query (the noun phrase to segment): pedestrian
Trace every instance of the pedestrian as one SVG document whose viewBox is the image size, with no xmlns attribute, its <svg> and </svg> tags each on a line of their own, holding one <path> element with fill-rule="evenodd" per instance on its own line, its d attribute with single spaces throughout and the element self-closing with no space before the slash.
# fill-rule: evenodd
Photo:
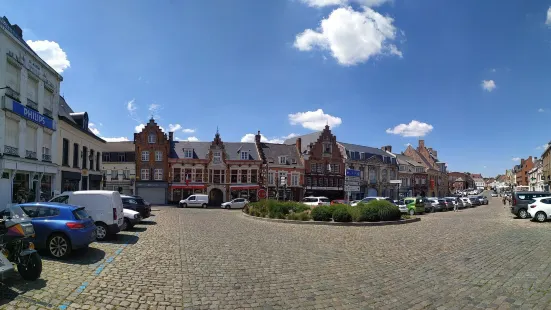
<svg viewBox="0 0 551 310">
<path fill-rule="evenodd" d="M 457 199 L 454 204 L 454 212 L 457 212 L 458 211 L 458 207 L 459 201 L 458 200 L 460 199 Z"/>
<path fill-rule="evenodd" d="M 503 204 L 505 207 L 507 199 L 507 198 L 504 196 L 502 200 L 503 200 Z"/>
</svg>

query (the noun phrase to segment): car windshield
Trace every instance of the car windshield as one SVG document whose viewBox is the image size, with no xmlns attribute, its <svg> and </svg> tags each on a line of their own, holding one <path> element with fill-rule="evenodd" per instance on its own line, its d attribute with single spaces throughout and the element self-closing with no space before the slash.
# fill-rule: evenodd
<svg viewBox="0 0 551 310">
<path fill-rule="evenodd" d="M 320 198 L 320 201 L 323 202 L 329 202 L 331 201 L 327 198 Z"/>
<path fill-rule="evenodd" d="M 75 210 L 74 209 L 73 213 L 75 217 L 75 219 L 80 220 L 88 219 L 90 217 L 89 215 L 84 208 L 79 208 Z"/>
<path fill-rule="evenodd" d="M 317 199 L 315 198 L 305 198 L 304 197 L 303 202 L 317 202 Z"/>
</svg>

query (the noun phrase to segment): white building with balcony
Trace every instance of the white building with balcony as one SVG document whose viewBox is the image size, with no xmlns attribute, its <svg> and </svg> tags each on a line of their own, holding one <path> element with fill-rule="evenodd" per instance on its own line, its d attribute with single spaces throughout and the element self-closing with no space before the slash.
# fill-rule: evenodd
<svg viewBox="0 0 551 310">
<path fill-rule="evenodd" d="M 0 20 L 0 209 L 4 209 L 8 204 L 29 201 L 45 200 L 51 196 L 58 173 L 58 166 L 52 161 L 56 156 L 58 136 L 58 117 L 57 117 L 60 83 L 64 79 L 34 52 L 24 41 L 22 31 L 19 26 L 10 24 L 7 18 L 3 16 Z"/>
</svg>

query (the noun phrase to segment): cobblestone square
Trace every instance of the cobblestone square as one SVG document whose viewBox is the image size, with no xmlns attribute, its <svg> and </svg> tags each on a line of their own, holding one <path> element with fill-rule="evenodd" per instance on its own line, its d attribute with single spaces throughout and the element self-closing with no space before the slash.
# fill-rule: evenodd
<svg viewBox="0 0 551 310">
<path fill-rule="evenodd" d="M 121 233 L 116 240 L 92 244 L 88 252 L 76 254 L 67 261 L 59 261 L 43 256 L 43 272 L 40 280 L 26 283 L 17 275 L 7 280 L 2 288 L 2 309 L 242 309 L 247 308 L 270 309 L 458 309 L 543 309 L 551 307 L 551 244 L 551 223 L 540 224 L 514 218 L 498 199 L 494 198 L 490 205 L 465 210 L 458 213 L 446 212 L 423 215 L 421 222 L 404 225 L 375 227 L 339 227 L 300 225 L 267 222 L 246 218 L 238 210 L 202 209 L 181 209 L 155 206 L 154 217 L 130 231 Z"/>
</svg>

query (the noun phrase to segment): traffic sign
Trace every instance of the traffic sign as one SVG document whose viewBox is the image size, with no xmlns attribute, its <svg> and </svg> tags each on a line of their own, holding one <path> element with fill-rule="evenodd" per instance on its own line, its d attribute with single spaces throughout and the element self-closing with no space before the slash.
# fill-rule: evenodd
<svg viewBox="0 0 551 310">
<path fill-rule="evenodd" d="M 346 173 L 345 176 L 348 177 L 358 177 L 359 179 L 360 175 L 360 170 L 348 169 L 346 169 Z"/>
<path fill-rule="evenodd" d="M 258 198 L 261 199 L 265 199 L 266 197 L 266 190 L 264 189 L 258 189 L 257 194 Z"/>
<path fill-rule="evenodd" d="M 345 185 L 345 191 L 348 192 L 359 192 L 360 190 L 360 186 L 351 186 Z"/>
<path fill-rule="evenodd" d="M 346 180 L 345 182 L 345 186 L 360 186 L 360 182 L 358 181 L 350 181 Z"/>
</svg>

